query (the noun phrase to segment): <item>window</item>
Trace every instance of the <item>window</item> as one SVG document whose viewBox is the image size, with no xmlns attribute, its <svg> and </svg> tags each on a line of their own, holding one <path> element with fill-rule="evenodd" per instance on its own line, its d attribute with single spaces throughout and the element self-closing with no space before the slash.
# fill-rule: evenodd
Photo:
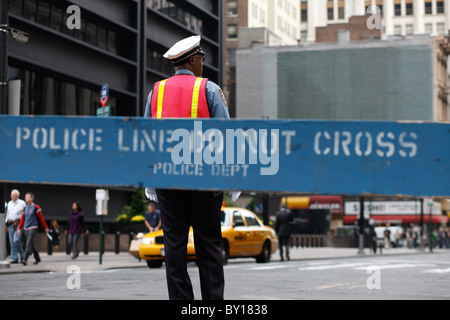
<svg viewBox="0 0 450 320">
<path fill-rule="evenodd" d="M 398 36 L 401 35 L 402 35 L 402 26 L 400 25 L 395 25 L 394 28 L 394 35 Z"/>
<path fill-rule="evenodd" d="M 304 22 L 308 21 L 308 10 L 306 9 L 302 9 L 301 12 L 301 21 Z"/>
<path fill-rule="evenodd" d="M 50 27 L 52 29 L 61 32 L 63 27 L 63 20 L 64 22 L 63 15 L 64 17 L 62 9 L 54 6 L 53 4 L 51 7 Z"/>
<path fill-rule="evenodd" d="M 97 107 L 100 107 L 100 92 L 94 91 L 69 82 L 64 81 L 35 72 L 10 66 L 10 79 L 20 79 L 22 83 L 20 107 L 20 113 L 25 115 L 29 114 L 34 115 L 46 114 L 51 115 L 95 115 Z M 113 111 L 116 107 L 116 97 L 111 96 L 108 101 Z"/>
<path fill-rule="evenodd" d="M 432 14 L 432 2 L 430 1 L 426 2 L 425 3 L 425 14 Z"/>
<path fill-rule="evenodd" d="M 249 212 L 243 211 L 243 215 L 246 221 L 248 227 L 257 226 L 259 227 L 260 225 L 256 218 Z"/>
<path fill-rule="evenodd" d="M 426 25 L 425 23 L 425 33 L 429 33 L 429 34 L 433 33 L 433 25 L 431 23 L 427 23 Z"/>
<path fill-rule="evenodd" d="M 32 21 L 36 21 L 36 13 L 37 7 L 36 0 L 23 0 L 25 1 L 24 6 L 24 18 L 25 18 Z"/>
<path fill-rule="evenodd" d="M 100 26 L 98 26 L 97 29 L 97 46 L 101 49 L 106 50 L 107 44 L 106 45 L 107 39 L 106 33 L 107 35 L 107 33 L 105 28 Z"/>
<path fill-rule="evenodd" d="M 328 20 L 333 20 L 334 18 L 334 8 L 328 8 L 327 11 Z"/>
<path fill-rule="evenodd" d="M 227 36 L 229 39 L 233 39 L 237 38 L 237 25 L 235 24 L 229 24 L 227 28 Z"/>
<path fill-rule="evenodd" d="M 236 15 L 238 13 L 238 9 L 237 2 L 236 0 L 228 0 L 227 7 L 228 11 L 228 15 Z"/>
<path fill-rule="evenodd" d="M 411 15 L 415 14 L 413 12 L 413 4 L 411 3 L 407 3 L 406 6 L 406 15 Z"/>
<path fill-rule="evenodd" d="M 10 0 L 10 12 L 17 15 L 22 16 L 23 14 L 23 0 Z"/>
<path fill-rule="evenodd" d="M 124 44 L 120 47 L 127 48 L 127 45 L 122 43 L 129 41 L 121 35 L 105 27 L 99 27 L 103 23 L 98 23 L 95 18 L 84 15 L 81 18 L 81 29 L 69 29 L 66 25 L 66 14 L 64 5 L 59 1 L 39 0 L 9 0 L 12 13 L 19 15 L 26 19 L 33 21 L 81 41 L 86 42 L 103 50 L 126 57 L 131 55 L 126 49 L 121 52 L 117 52 L 118 45 Z"/>
<path fill-rule="evenodd" d="M 113 32 L 108 30 L 107 35 L 107 50 L 112 53 L 115 54 L 117 53 L 116 44 L 116 34 Z"/>
<path fill-rule="evenodd" d="M 445 24 L 443 23 L 437 23 L 437 33 L 440 34 L 445 34 Z"/>
<path fill-rule="evenodd" d="M 233 214 L 233 226 L 245 226 L 244 221 L 239 211 L 234 211 Z"/>
<path fill-rule="evenodd" d="M 405 28 L 406 34 L 407 35 L 412 35 L 413 33 L 413 26 L 412 24 L 408 24 L 407 26 L 406 24 L 406 30 Z"/>
<path fill-rule="evenodd" d="M 37 14 L 37 22 L 45 26 L 49 26 L 50 24 L 50 6 L 48 2 L 40 0 L 39 2 Z"/>
<path fill-rule="evenodd" d="M 444 6 L 444 1 L 437 1 L 436 3 L 437 9 L 437 13 L 445 13 Z"/>
<path fill-rule="evenodd" d="M 338 10 L 338 18 L 341 19 L 345 19 L 345 8 L 343 7 L 339 7 Z"/>
<path fill-rule="evenodd" d="M 401 16 L 401 4 L 395 4 L 394 7 L 395 16 Z"/>
<path fill-rule="evenodd" d="M 191 13 L 186 11 L 182 8 L 177 6 L 174 2 L 166 0 L 163 1 L 159 0 L 147 0 L 147 7 L 148 7 L 154 10 L 158 10 L 159 12 L 184 25 L 188 28 L 196 33 L 203 34 L 203 21 L 195 16 Z M 232 4 L 230 9 L 227 5 L 227 13 L 231 15 L 230 10 L 237 13 L 237 0 L 230 0 L 228 3 L 236 2 L 236 6 L 234 9 Z"/>
<path fill-rule="evenodd" d="M 301 41 L 307 41 L 307 30 L 302 30 L 301 33 Z"/>
<path fill-rule="evenodd" d="M 89 22 L 86 23 L 86 42 L 92 45 L 96 45 L 97 37 L 97 25 L 94 23 L 89 21 Z"/>
<path fill-rule="evenodd" d="M 221 226 L 229 226 L 230 215 L 225 212 L 226 211 L 221 211 Z"/>
</svg>

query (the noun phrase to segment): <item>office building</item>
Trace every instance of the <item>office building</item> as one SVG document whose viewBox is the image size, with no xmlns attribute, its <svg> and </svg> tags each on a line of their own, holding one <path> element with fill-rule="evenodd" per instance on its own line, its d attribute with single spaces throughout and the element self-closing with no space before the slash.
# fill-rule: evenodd
<svg viewBox="0 0 450 320">
<path fill-rule="evenodd" d="M 147 97 L 154 83 L 173 74 L 173 68 L 169 61 L 163 58 L 163 54 L 177 41 L 189 36 L 198 34 L 202 36 L 202 47 L 207 55 L 204 67 L 204 76 L 221 85 L 222 59 L 222 0 L 201 0 L 179 1 L 156 0 L 8 0 L 9 6 L 9 27 L 29 33 L 29 42 L 25 44 L 9 39 L 8 47 L 9 78 L 17 89 L 11 93 L 20 97 L 18 106 L 11 112 L 22 115 L 46 115 L 95 116 L 100 105 L 100 90 L 106 82 L 109 86 L 109 101 L 112 116 L 143 116 Z M 16 187 L 23 192 L 34 191 L 47 219 L 58 218 L 66 219 L 73 201 L 84 203 L 83 209 L 88 218 L 95 216 L 95 187 L 8 184 L 3 185 L 8 195 L 11 189 Z M 114 219 L 129 200 L 131 190 L 118 188 L 109 191 L 112 203 L 109 219 Z M 9 108 L 4 108 L 3 113 L 9 113 Z"/>
</svg>

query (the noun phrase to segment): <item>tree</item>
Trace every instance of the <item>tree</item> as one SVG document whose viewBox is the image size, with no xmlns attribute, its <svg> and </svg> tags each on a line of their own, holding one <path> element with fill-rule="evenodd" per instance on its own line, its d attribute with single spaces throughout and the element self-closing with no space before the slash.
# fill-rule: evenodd
<svg viewBox="0 0 450 320">
<path fill-rule="evenodd" d="M 131 197 L 131 201 L 130 205 L 123 206 L 122 213 L 117 219 L 116 218 L 117 222 L 126 223 L 130 223 L 132 218 L 138 215 L 144 216 L 146 211 L 146 203 L 144 194 L 144 190 L 141 188 L 136 188 L 132 196 Z"/>
</svg>

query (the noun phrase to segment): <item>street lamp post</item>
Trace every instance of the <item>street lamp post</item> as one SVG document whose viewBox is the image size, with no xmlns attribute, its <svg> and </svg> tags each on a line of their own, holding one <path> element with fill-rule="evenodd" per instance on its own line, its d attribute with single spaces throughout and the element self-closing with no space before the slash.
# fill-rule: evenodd
<svg viewBox="0 0 450 320">
<path fill-rule="evenodd" d="M 0 114 L 7 114 L 7 100 L 8 78 L 8 57 L 7 44 L 9 32 L 8 23 L 8 1 L 0 1 Z"/>
<path fill-rule="evenodd" d="M 7 101 L 7 83 L 8 79 L 7 62 L 8 61 L 7 54 L 8 25 L 8 6 L 7 1 L 0 1 L 0 114 L 6 113 Z M 5 205 L 6 198 L 4 189 L 0 196 L 0 269 L 5 268 L 9 268 L 10 264 L 6 260 L 6 241 L 5 218 L 6 210 Z"/>
</svg>

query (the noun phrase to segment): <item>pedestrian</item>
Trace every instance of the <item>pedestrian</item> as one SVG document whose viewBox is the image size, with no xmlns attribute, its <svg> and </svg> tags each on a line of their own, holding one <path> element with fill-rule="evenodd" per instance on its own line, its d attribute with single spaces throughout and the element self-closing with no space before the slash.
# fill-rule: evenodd
<svg viewBox="0 0 450 320">
<path fill-rule="evenodd" d="M 370 240 L 374 256 L 376 254 L 378 242 L 376 232 L 375 233 L 374 221 L 375 220 L 371 219 L 369 221 L 369 240 Z"/>
<path fill-rule="evenodd" d="M 155 203 L 151 201 L 148 205 L 148 210 L 145 215 L 145 224 L 146 226 L 149 230 L 149 232 L 154 232 L 161 229 L 161 226 L 160 211 L 155 209 Z"/>
<path fill-rule="evenodd" d="M 37 233 L 39 224 L 40 223 L 47 233 L 49 230 L 43 216 L 40 206 L 34 203 L 35 195 L 29 191 L 25 196 L 26 207 L 24 208 L 19 225 L 17 232 L 19 236 L 23 227 L 25 235 L 26 241 L 26 247 L 22 264 L 27 266 L 27 261 L 30 254 L 33 253 L 35 260 L 34 264 L 38 264 L 41 260 L 38 252 L 34 244 L 34 238 Z"/>
<path fill-rule="evenodd" d="M 199 270 L 200 283 L 202 298 L 207 299 L 222 300 L 224 293 L 224 275 L 222 261 L 221 208 L 224 193 L 220 191 L 205 191 L 158 189 L 146 188 L 145 193 L 150 200 L 157 201 L 160 205 L 162 228 L 164 232 L 164 239 L 166 274 L 169 299 L 194 300 L 192 285 L 187 269 L 187 244 L 190 225 L 193 229 L 196 260 Z M 177 42 L 163 56 L 172 62 L 175 70 L 175 75 L 165 80 L 156 83 L 147 100 L 145 118 L 220 118 L 229 119 L 229 114 L 225 98 L 222 91 L 218 85 L 202 76 L 205 54 L 200 46 L 201 36 L 192 36 Z M 237 192 L 231 198 L 236 198 Z"/>
<path fill-rule="evenodd" d="M 79 202 L 74 202 L 72 205 L 72 210 L 69 216 L 69 222 L 66 230 L 65 231 L 65 235 L 69 237 L 67 237 L 67 243 L 72 253 L 71 259 L 75 259 L 79 256 L 78 243 L 81 234 L 85 233 L 86 229 L 84 219 L 84 215 L 80 206 Z"/>
<path fill-rule="evenodd" d="M 386 228 L 384 232 L 384 246 L 386 249 L 390 249 L 391 247 L 391 243 L 390 236 L 391 232 L 388 227 L 387 225 Z"/>
<path fill-rule="evenodd" d="M 52 240 L 48 239 L 51 243 L 51 245 L 56 247 L 57 248 L 59 247 L 60 241 L 60 228 L 58 223 L 57 220 L 52 220 L 50 224 L 49 231 L 49 235 L 51 236 Z"/>
<path fill-rule="evenodd" d="M 401 230 L 396 228 L 395 231 L 394 235 L 395 237 L 395 248 L 399 248 L 401 243 Z"/>
<path fill-rule="evenodd" d="M 277 234 L 279 242 L 279 246 L 280 254 L 281 261 L 284 261 L 283 252 L 283 247 L 285 247 L 286 253 L 286 257 L 289 262 L 290 258 L 289 251 L 289 246 L 290 238 L 292 230 L 291 223 L 293 220 L 293 216 L 292 212 L 288 209 L 286 204 L 282 203 L 280 206 L 280 211 L 276 212 L 275 230 Z"/>
<path fill-rule="evenodd" d="M 17 189 L 13 189 L 10 195 L 11 199 L 12 200 L 8 202 L 6 210 L 6 216 L 5 223 L 7 227 L 8 231 L 9 239 L 11 250 L 11 263 L 14 264 L 19 263 L 19 256 L 21 262 L 24 257 L 24 253 L 20 237 L 17 234 L 17 230 L 23 211 L 26 206 L 25 201 L 20 199 L 20 193 Z"/>
<path fill-rule="evenodd" d="M 402 230 L 401 239 L 401 244 L 402 248 L 405 248 L 406 246 L 406 240 L 407 236 L 406 234 L 406 230 L 403 226 Z"/>
</svg>

